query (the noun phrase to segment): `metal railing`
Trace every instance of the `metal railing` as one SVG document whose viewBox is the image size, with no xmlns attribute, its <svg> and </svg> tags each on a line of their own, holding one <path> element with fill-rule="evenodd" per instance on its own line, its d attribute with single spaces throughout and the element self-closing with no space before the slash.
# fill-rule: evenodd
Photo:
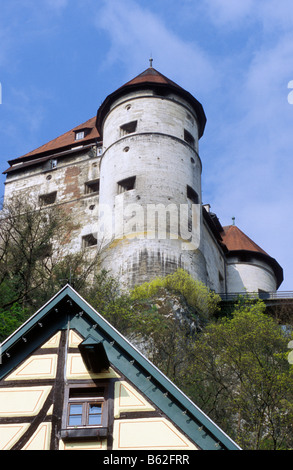
<svg viewBox="0 0 293 470">
<path fill-rule="evenodd" d="M 274 299 L 278 300 L 283 299 L 293 299 L 293 291 L 277 291 L 275 292 L 246 292 L 224 293 L 217 294 L 221 297 L 222 301 L 234 301 L 238 299 L 240 297 L 250 299 L 272 300 Z"/>
</svg>

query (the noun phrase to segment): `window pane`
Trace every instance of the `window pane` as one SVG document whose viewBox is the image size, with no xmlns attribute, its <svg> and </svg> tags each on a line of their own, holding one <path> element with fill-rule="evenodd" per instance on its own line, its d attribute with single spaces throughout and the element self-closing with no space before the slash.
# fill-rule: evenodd
<svg viewBox="0 0 293 470">
<path fill-rule="evenodd" d="M 98 404 L 90 404 L 89 407 L 89 411 L 88 424 L 91 425 L 99 425 L 101 424 L 101 420 L 102 406 Z"/>
<path fill-rule="evenodd" d="M 101 414 L 101 405 L 99 404 L 90 404 L 89 411 L 90 416 L 92 414 Z"/>
<path fill-rule="evenodd" d="M 89 425 L 100 425 L 101 423 L 101 415 L 93 415 L 89 416 Z"/>
<path fill-rule="evenodd" d="M 72 404 L 71 406 L 70 404 L 69 419 L 69 423 L 67 423 L 71 426 L 77 426 L 82 424 L 82 404 Z"/>
<path fill-rule="evenodd" d="M 70 415 L 75 414 L 82 414 L 82 404 L 71 404 L 70 407 Z"/>
<path fill-rule="evenodd" d="M 82 416 L 80 415 L 71 415 L 73 416 L 69 416 L 69 426 L 81 426 L 82 422 Z"/>
</svg>

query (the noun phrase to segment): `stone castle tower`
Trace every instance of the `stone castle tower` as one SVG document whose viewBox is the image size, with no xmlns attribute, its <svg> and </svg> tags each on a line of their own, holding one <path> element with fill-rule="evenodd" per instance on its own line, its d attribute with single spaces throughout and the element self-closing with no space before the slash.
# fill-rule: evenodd
<svg viewBox="0 0 293 470">
<path fill-rule="evenodd" d="M 97 116 L 28 154 L 8 162 L 10 166 L 6 171 L 5 199 L 10 199 L 16 194 L 25 194 L 45 205 L 61 204 L 78 222 L 68 243 L 69 249 L 74 252 L 82 246 L 94 251 L 99 243 L 103 245 L 105 254 L 104 267 L 110 270 L 129 286 L 171 273 L 180 267 L 218 293 L 242 292 L 246 290 L 256 292 L 272 292 L 279 288 L 283 278 L 283 272 L 278 263 L 235 226 L 223 227 L 208 205 L 203 205 L 201 195 L 201 176 L 202 164 L 199 154 L 199 141 L 204 131 L 206 119 L 202 105 L 188 92 L 151 67 L 109 95 L 98 109 Z"/>
</svg>

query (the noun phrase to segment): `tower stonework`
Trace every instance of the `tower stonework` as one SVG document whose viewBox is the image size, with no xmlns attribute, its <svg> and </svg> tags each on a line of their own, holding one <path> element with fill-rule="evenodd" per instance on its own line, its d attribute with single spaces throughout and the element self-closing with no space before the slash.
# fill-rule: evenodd
<svg viewBox="0 0 293 470">
<path fill-rule="evenodd" d="M 283 279 L 283 272 L 277 261 L 271 257 L 235 226 L 223 227 L 208 204 L 203 204 L 201 185 L 202 162 L 199 153 L 199 141 L 204 133 L 206 118 L 202 105 L 188 92 L 150 66 L 143 72 L 107 96 L 99 108 L 96 116 L 38 148 L 20 157 L 10 160 L 6 175 L 4 203 L 11 201 L 16 197 L 29 199 L 33 204 L 48 207 L 60 206 L 71 216 L 72 225 L 69 239 L 60 241 L 69 252 L 76 253 L 82 248 L 87 250 L 90 256 L 103 246 L 103 267 L 119 277 L 122 284 L 128 287 L 175 272 L 179 266 L 216 292 L 225 294 L 245 291 L 266 293 L 277 290 Z"/>
<path fill-rule="evenodd" d="M 198 102 L 155 70 L 151 68 L 109 96 L 99 109 L 97 119 L 98 129 L 103 140 L 103 154 L 100 167 L 100 220 L 104 230 L 107 250 L 112 252 L 105 259 L 105 266 L 120 276 L 128 285 L 146 281 L 154 277 L 172 273 L 179 267 L 184 268 L 199 280 L 206 282 L 206 271 L 201 240 L 201 163 L 198 153 L 198 141 L 203 131 L 205 120 L 203 109 Z"/>
</svg>

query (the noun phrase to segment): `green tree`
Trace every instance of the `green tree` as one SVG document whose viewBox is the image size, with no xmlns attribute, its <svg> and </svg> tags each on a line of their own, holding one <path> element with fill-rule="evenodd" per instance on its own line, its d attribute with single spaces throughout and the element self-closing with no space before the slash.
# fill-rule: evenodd
<svg viewBox="0 0 293 470">
<path fill-rule="evenodd" d="M 5 293 L 0 300 L 0 305 L 3 309 L 17 302 L 23 304 L 30 304 L 35 302 L 36 291 L 48 281 L 54 265 L 57 261 L 61 247 L 57 250 L 53 250 L 53 240 L 58 236 L 62 239 L 66 226 L 66 219 L 63 212 L 59 208 L 48 209 L 37 206 L 21 198 L 14 198 L 13 202 L 5 204 L 0 215 L 0 285 L 5 284 Z"/>
<path fill-rule="evenodd" d="M 194 336 L 218 310 L 219 297 L 212 293 L 201 283 L 192 279 L 190 275 L 180 268 L 174 274 L 148 282 L 134 288 L 128 293 L 121 293 L 119 282 L 105 271 L 100 272 L 96 277 L 92 287 L 84 294 L 91 305 L 122 333 L 126 336 L 166 374 L 173 380 L 178 376 L 182 377 L 182 372 L 186 367 L 187 351 L 192 347 Z"/>
<path fill-rule="evenodd" d="M 189 374 L 183 379 L 185 390 L 189 392 L 199 406 L 245 449 L 277 449 L 292 448 L 293 398 L 293 373 L 287 360 L 288 352 L 287 348 L 288 338 L 274 319 L 265 314 L 265 306 L 262 301 L 251 303 L 239 302 L 231 318 L 225 318 L 209 324 L 195 342 L 192 354 L 189 360 Z"/>
<path fill-rule="evenodd" d="M 82 289 L 99 265 L 101 251 L 98 246 L 95 252 L 85 249 L 73 254 L 68 252 L 66 242 L 74 224 L 69 215 L 65 214 L 64 210 L 57 206 L 50 207 L 40 206 L 23 198 L 15 197 L 12 202 L 5 203 L 0 214 L 0 335 L 2 339 L 9 334 L 23 322 L 31 314 L 67 283 L 71 282 L 77 290 Z"/>
</svg>

